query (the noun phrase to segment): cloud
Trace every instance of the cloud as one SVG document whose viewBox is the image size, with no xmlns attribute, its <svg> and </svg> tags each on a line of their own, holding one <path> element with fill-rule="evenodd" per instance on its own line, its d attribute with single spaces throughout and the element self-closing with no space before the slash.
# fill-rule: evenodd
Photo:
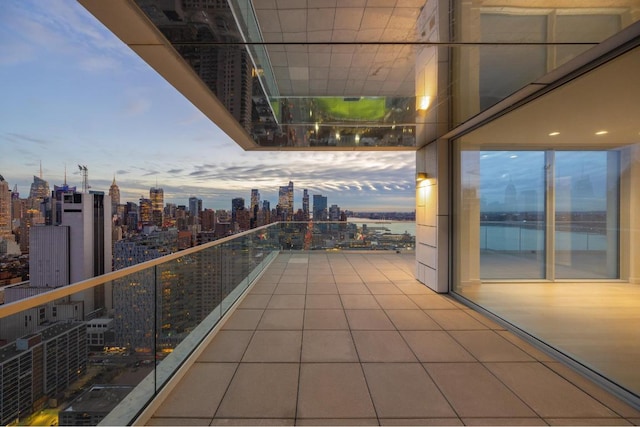
<svg viewBox="0 0 640 427">
<path fill-rule="evenodd" d="M 8 132 L 4 134 L 4 138 L 10 142 L 21 143 L 28 142 L 37 144 L 42 146 L 46 146 L 51 144 L 51 142 L 41 138 L 34 137 L 29 135 Z"/>
<path fill-rule="evenodd" d="M 174 174 L 178 174 L 184 171 L 184 169 L 171 169 L 167 171 L 167 173 Z"/>
</svg>

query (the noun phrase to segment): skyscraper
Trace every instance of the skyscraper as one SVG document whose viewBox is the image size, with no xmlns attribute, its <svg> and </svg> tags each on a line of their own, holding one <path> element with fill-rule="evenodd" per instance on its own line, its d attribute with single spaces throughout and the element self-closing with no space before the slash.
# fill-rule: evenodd
<svg viewBox="0 0 640 427">
<path fill-rule="evenodd" d="M 153 224 L 161 228 L 163 224 L 163 216 L 164 200 L 163 189 L 161 188 L 152 187 L 150 190 L 151 212 L 151 220 Z"/>
<path fill-rule="evenodd" d="M 255 218 L 259 209 L 260 199 L 260 194 L 258 190 L 259 189 L 252 189 L 251 192 L 250 213 L 251 211 L 252 218 Z"/>
<path fill-rule="evenodd" d="M 237 198 L 232 199 L 231 220 L 232 224 L 237 222 L 237 211 L 240 209 L 244 209 L 245 204 L 244 199 L 244 198 L 239 197 Z"/>
<path fill-rule="evenodd" d="M 303 211 L 304 219 L 307 220 L 310 218 L 309 201 L 309 197 L 308 190 L 304 188 L 303 192 L 302 211 Z"/>
<path fill-rule="evenodd" d="M 188 199 L 189 205 L 189 213 L 192 218 L 193 224 L 201 224 L 202 204 L 202 199 L 193 196 Z"/>
<path fill-rule="evenodd" d="M 28 200 L 28 208 L 33 209 L 40 210 L 40 203 L 44 201 L 45 198 L 49 197 L 50 193 L 50 188 L 48 182 L 41 177 L 33 176 L 34 180 L 30 188 L 30 192 Z"/>
<path fill-rule="evenodd" d="M 12 203 L 12 194 L 8 182 L 4 180 L 4 176 L 0 175 L 0 239 L 12 237 L 11 211 Z"/>
<path fill-rule="evenodd" d="M 283 215 L 283 220 L 291 220 L 293 216 L 293 207 L 294 199 L 293 195 L 294 189 L 294 185 L 292 181 L 289 181 L 289 184 L 286 186 L 279 186 L 279 195 L 278 204 Z"/>
<path fill-rule="evenodd" d="M 118 185 L 117 186 L 115 179 L 115 175 L 112 182 L 112 183 L 109 189 L 108 195 L 110 196 L 111 200 L 111 213 L 112 215 L 116 215 L 118 210 L 118 206 L 120 205 L 120 191 Z"/>
<path fill-rule="evenodd" d="M 139 223 L 143 226 L 153 225 L 152 208 L 152 203 L 150 199 L 144 198 L 139 198 Z"/>
<path fill-rule="evenodd" d="M 320 195 L 313 195 L 313 221 L 326 221 L 328 217 L 327 206 L 327 197 Z"/>
</svg>

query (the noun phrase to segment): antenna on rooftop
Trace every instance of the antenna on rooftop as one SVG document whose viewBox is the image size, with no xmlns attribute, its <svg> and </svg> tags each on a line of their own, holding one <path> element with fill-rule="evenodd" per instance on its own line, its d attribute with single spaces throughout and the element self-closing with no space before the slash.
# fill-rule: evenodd
<svg viewBox="0 0 640 427">
<path fill-rule="evenodd" d="M 86 193 L 89 187 L 88 182 L 88 169 L 86 165 L 78 165 L 79 169 L 81 172 L 83 180 L 82 181 L 82 193 Z"/>
</svg>

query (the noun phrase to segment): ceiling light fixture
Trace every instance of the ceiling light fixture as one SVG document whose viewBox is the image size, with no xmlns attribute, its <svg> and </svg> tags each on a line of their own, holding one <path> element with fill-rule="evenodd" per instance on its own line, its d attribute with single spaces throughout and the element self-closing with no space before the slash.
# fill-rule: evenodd
<svg viewBox="0 0 640 427">
<path fill-rule="evenodd" d="M 598 135 L 603 135 L 608 134 L 608 131 L 604 130 L 600 131 L 599 131 L 594 134 Z"/>
<path fill-rule="evenodd" d="M 550 133 L 547 135 L 552 136 L 556 136 L 560 134 L 560 132 L 556 131 Z"/>
</svg>

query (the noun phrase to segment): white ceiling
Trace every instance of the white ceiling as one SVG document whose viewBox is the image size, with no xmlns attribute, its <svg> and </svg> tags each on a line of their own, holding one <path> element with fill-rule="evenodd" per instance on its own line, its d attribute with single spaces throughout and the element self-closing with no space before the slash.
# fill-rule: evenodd
<svg viewBox="0 0 640 427">
<path fill-rule="evenodd" d="M 407 42 L 416 40 L 416 22 L 425 0 L 252 0 L 264 41 L 268 43 L 289 43 L 285 45 L 268 45 L 267 48 L 281 96 L 415 96 L 414 71 L 414 47 L 407 45 L 365 44 L 384 42 Z M 327 43 L 323 45 L 303 44 L 305 43 Z M 354 43 L 344 45 L 330 43 Z"/>
</svg>

